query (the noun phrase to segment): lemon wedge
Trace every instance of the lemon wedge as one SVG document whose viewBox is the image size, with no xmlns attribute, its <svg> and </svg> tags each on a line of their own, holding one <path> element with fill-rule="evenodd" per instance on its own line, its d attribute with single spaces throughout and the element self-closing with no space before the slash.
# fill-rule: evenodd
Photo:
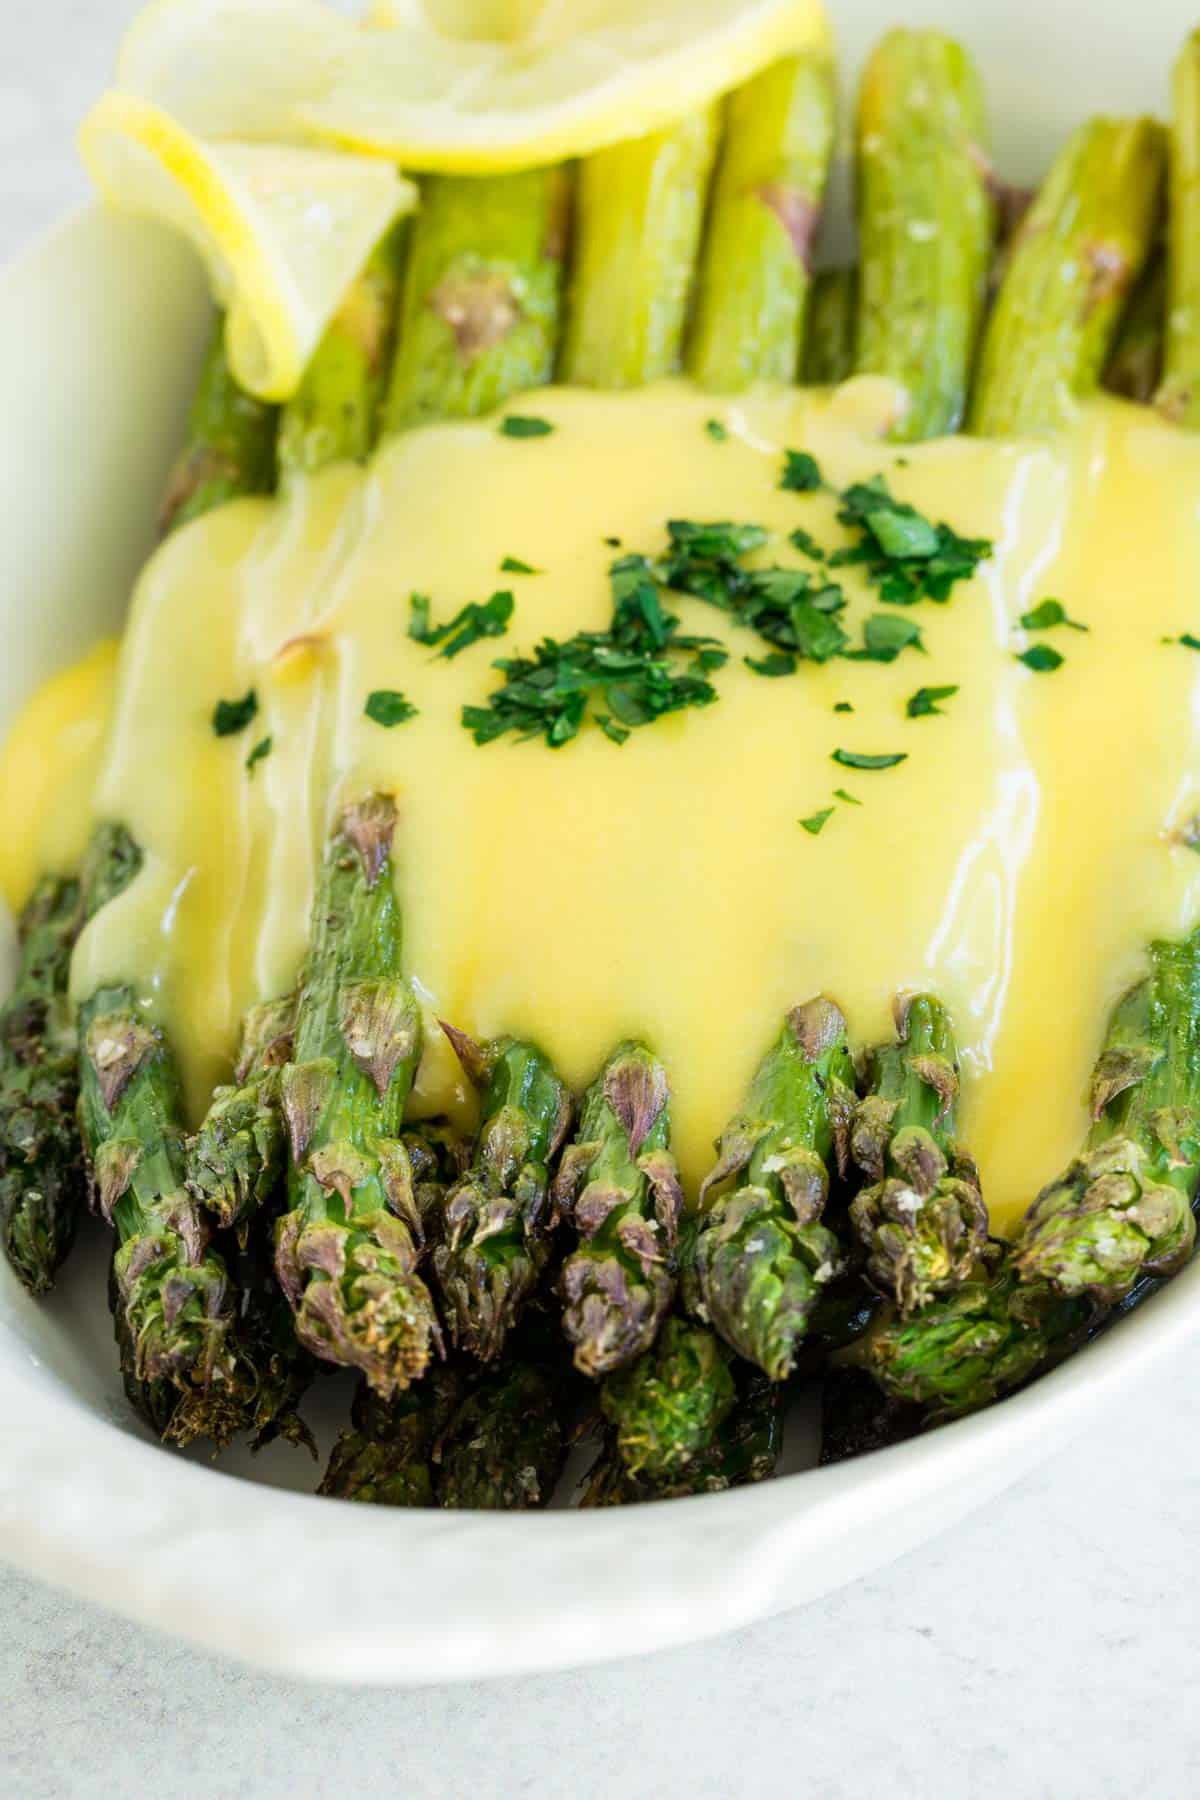
<svg viewBox="0 0 1200 1800">
<path fill-rule="evenodd" d="M 667 126 L 786 54 L 826 44 L 829 33 L 820 0 L 384 0 L 374 6 L 367 30 L 312 0 L 159 0 L 131 27 L 118 64 L 118 85 L 170 110 L 186 127 L 201 134 L 330 143 L 399 162 L 409 169 L 483 173 L 532 166 L 580 155 Z"/>
<path fill-rule="evenodd" d="M 393 220 L 416 205 L 416 189 L 389 163 L 318 148 L 200 138 L 155 104 L 123 93 L 109 91 L 91 110 L 80 131 L 80 149 L 89 172 L 105 201 L 121 209 L 150 214 L 187 234 L 204 258 L 218 302 L 227 310 L 227 349 L 234 376 L 252 394 L 269 401 L 284 401 L 295 392 L 309 357 L 371 251 Z"/>
</svg>

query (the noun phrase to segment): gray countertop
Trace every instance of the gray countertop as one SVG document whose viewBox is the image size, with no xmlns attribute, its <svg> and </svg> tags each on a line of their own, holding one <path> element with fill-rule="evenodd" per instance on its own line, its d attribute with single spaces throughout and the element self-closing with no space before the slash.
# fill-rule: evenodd
<svg viewBox="0 0 1200 1800">
<path fill-rule="evenodd" d="M 1054 1452 L 1043 1468 L 990 1508 L 879 1575 L 807 1609 L 718 1642 L 592 1671 L 413 1693 L 307 1688 L 224 1665 L 0 1569 L 0 1792 L 27 1800 L 65 1796 L 313 1796 L 401 1791 L 412 1796 L 734 1795 L 781 1791 L 822 1796 L 990 1800 L 1084 1800 L 1141 1795 L 1168 1800 L 1200 1793 L 1200 1730 L 1189 1681 L 1196 1668 L 1197 1520 L 1200 1485 L 1200 1341 L 1136 1390 L 1083 1441 Z M 7 0 L 0 74 L 0 255 L 7 257 L 86 192 L 72 149 L 74 125 L 107 76 L 130 0 Z M 93 1529 L 120 1531 L 120 1520 L 95 1520 Z"/>
</svg>

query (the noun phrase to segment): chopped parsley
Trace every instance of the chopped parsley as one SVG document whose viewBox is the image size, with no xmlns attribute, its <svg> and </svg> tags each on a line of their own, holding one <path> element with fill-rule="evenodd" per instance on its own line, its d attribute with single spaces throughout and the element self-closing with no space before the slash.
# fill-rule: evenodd
<svg viewBox="0 0 1200 1800">
<path fill-rule="evenodd" d="M 932 716 L 942 716 L 942 708 L 940 702 L 954 696 L 960 690 L 956 684 L 943 686 L 921 686 L 906 702 L 906 717 L 913 718 Z"/>
<path fill-rule="evenodd" d="M 364 708 L 364 715 L 382 727 L 391 728 L 403 723 L 417 715 L 419 709 L 398 690 L 378 689 L 368 695 Z"/>
<path fill-rule="evenodd" d="M 243 730 L 257 714 L 258 706 L 256 691 L 252 688 L 242 698 L 235 700 L 218 699 L 212 714 L 212 729 L 218 737 L 234 735 Z"/>
<path fill-rule="evenodd" d="M 1054 598 L 1045 598 L 1033 609 L 1020 615 L 1019 624 L 1023 629 L 1033 631 L 1047 630 L 1059 626 L 1065 626 L 1078 631 L 1088 632 L 1089 627 L 1069 617 L 1062 603 Z"/>
<path fill-rule="evenodd" d="M 1185 632 L 1176 639 L 1165 639 L 1166 643 L 1176 642 L 1193 650 L 1200 651 L 1200 638 L 1190 633 Z"/>
<path fill-rule="evenodd" d="M 840 701 L 834 704 L 833 711 L 836 713 L 852 714 L 855 710 L 852 704 L 846 701 Z"/>
<path fill-rule="evenodd" d="M 796 528 L 789 535 L 789 541 L 796 550 L 815 562 L 823 562 L 827 560 L 827 554 L 808 531 L 802 528 Z"/>
<path fill-rule="evenodd" d="M 542 417 L 511 414 L 505 416 L 499 427 L 501 434 L 511 438 L 524 439 L 543 437 L 551 434 L 554 429 L 552 423 Z"/>
<path fill-rule="evenodd" d="M 259 741 L 252 749 L 246 759 L 245 766 L 248 773 L 253 774 L 255 767 L 269 755 L 273 746 L 273 738 L 269 735 Z"/>
<path fill-rule="evenodd" d="M 859 541 L 830 555 L 831 566 L 863 565 L 867 577 L 884 602 L 909 606 L 924 598 L 945 602 L 956 582 L 970 578 L 991 553 L 993 544 L 988 539 L 963 537 L 944 523 L 931 523 L 913 507 L 893 497 L 882 475 L 867 482 L 854 484 L 843 492 L 837 518 Z"/>
<path fill-rule="evenodd" d="M 839 748 L 832 751 L 832 760 L 844 767 L 862 770 L 884 770 L 898 765 L 907 759 L 907 753 L 879 753 L 875 754 L 854 752 Z"/>
<path fill-rule="evenodd" d="M 499 565 L 501 572 L 507 572 L 531 575 L 541 573 L 538 569 L 511 555 L 506 555 Z"/>
<path fill-rule="evenodd" d="M 760 525 L 674 520 L 668 522 L 670 549 L 654 568 L 658 578 L 670 587 L 720 608 L 738 623 L 755 631 L 776 652 L 798 659 L 822 663 L 843 652 L 850 639 L 836 617 L 846 604 L 842 588 L 806 570 L 780 568 L 747 569 L 742 558 L 765 545 L 767 534 Z M 775 657 L 768 657 L 763 668 L 748 658 L 749 666 L 772 676 L 789 672 Z"/>
<path fill-rule="evenodd" d="M 806 493 L 819 491 L 823 485 L 823 475 L 816 460 L 809 452 L 786 449 L 784 467 L 779 484 L 782 489 L 793 492 Z"/>
<path fill-rule="evenodd" d="M 923 652 L 920 627 L 910 618 L 894 614 L 872 614 L 865 620 L 863 628 L 863 643 L 861 648 L 844 652 L 847 658 L 853 660 L 868 660 L 886 664 L 895 660 L 903 649 L 911 647 Z"/>
<path fill-rule="evenodd" d="M 834 790 L 834 797 L 849 805 L 861 806 L 862 802 L 841 787 Z"/>
<path fill-rule="evenodd" d="M 506 631 L 514 609 L 514 597 L 510 590 L 495 592 L 486 603 L 469 602 L 448 622 L 436 626 L 431 621 L 431 602 L 428 596 L 414 592 L 410 598 L 409 636 L 425 646 L 440 646 L 438 653 L 442 658 L 451 659 L 482 639 L 502 636 Z"/>
<path fill-rule="evenodd" d="M 1016 659 L 1034 672 L 1053 672 L 1061 666 L 1064 660 L 1061 654 L 1048 645 L 1037 644 L 1017 654 Z"/>
<path fill-rule="evenodd" d="M 573 739 L 589 714 L 614 743 L 624 743 L 632 731 L 668 713 L 712 703 L 718 696 L 707 676 L 726 662 L 728 653 L 716 639 L 679 633 L 677 617 L 664 610 L 653 566 L 644 556 L 626 555 L 611 566 L 612 617 L 607 631 L 580 631 L 565 642 L 545 637 L 531 656 L 500 659 L 494 665 L 506 678 L 484 706 L 464 706 L 461 721 L 479 746 L 512 732 L 523 738 L 541 737 L 553 749 Z"/>
<path fill-rule="evenodd" d="M 819 834 L 835 810 L 831 805 L 815 812 L 807 817 L 799 820 L 800 826 L 809 834 L 815 836 Z"/>
<path fill-rule="evenodd" d="M 792 674 L 796 668 L 796 657 L 786 652 L 771 652 L 759 660 L 748 656 L 743 659 L 746 666 L 759 675 L 769 678 L 775 678 Z"/>
<path fill-rule="evenodd" d="M 709 437 L 717 442 L 725 442 L 728 437 L 728 429 L 719 419 L 711 418 L 706 421 L 704 429 Z"/>
</svg>

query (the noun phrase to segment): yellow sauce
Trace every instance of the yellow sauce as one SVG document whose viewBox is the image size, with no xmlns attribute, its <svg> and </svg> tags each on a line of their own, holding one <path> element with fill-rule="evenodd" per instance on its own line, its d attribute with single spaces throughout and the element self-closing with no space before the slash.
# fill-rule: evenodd
<svg viewBox="0 0 1200 1800">
<path fill-rule="evenodd" d="M 431 428 L 394 441 L 365 473 L 339 468 L 272 502 L 242 502 L 190 527 L 158 551 L 135 596 L 94 814 L 124 819 L 148 853 L 144 874 L 84 935 L 74 986 L 147 974 L 183 1057 L 194 1110 L 225 1071 L 243 1007 L 289 986 L 301 958 L 319 848 L 337 799 L 381 783 L 399 799 L 398 876 L 406 913 L 408 966 L 432 1010 L 476 1034 L 532 1034 L 582 1086 L 619 1036 L 644 1033 L 668 1064 L 675 1087 L 675 1144 L 693 1181 L 787 1005 L 822 989 L 840 1001 L 859 1045 L 888 1033 L 895 991 L 929 986 L 952 1007 L 967 1072 L 962 1134 L 979 1158 L 994 1219 L 1005 1227 L 1070 1154 L 1085 1126 L 1084 1093 L 1109 1003 L 1138 970 L 1147 937 L 1182 930 L 1200 911 L 1200 858 L 1169 835 L 1200 808 L 1200 656 L 1161 639 L 1189 628 L 1200 583 L 1200 445 L 1129 406 L 1097 401 L 1055 445 L 986 444 L 958 438 L 897 452 L 881 438 L 896 392 L 861 380 L 830 396 L 778 391 L 720 405 L 677 382 L 634 396 L 549 390 L 527 405 L 556 426 L 544 439 L 508 440 L 492 422 Z M 771 554 L 795 566 L 785 534 L 801 525 L 827 546 L 843 540 L 832 498 L 779 489 L 783 447 L 807 448 L 836 487 L 883 471 L 897 494 L 963 533 L 993 538 L 995 556 L 945 604 L 918 607 L 927 655 L 908 650 L 889 666 L 840 660 L 768 681 L 741 665 L 764 646 L 699 601 L 678 602 L 685 628 L 720 636 L 732 650 L 715 705 L 671 716 L 615 746 L 592 727 L 560 751 L 508 739 L 476 748 L 458 718 L 498 683 L 490 660 L 609 620 L 608 544 L 657 553 L 670 517 L 756 521 L 779 535 Z M 517 597 L 510 633 L 446 662 L 408 638 L 409 594 L 428 593 L 436 620 L 504 586 Z M 1016 660 L 1018 615 L 1051 594 L 1090 629 L 1046 636 L 1067 660 L 1054 674 L 1033 674 Z M 443 1046 L 421 1070 L 421 1106 L 458 1105 L 462 1080 Z M 214 702 L 254 687 L 260 710 L 243 734 L 217 740 L 210 723 Z M 420 715 L 389 731 L 363 716 L 374 688 L 402 689 Z M 905 718 L 905 702 L 919 685 L 958 684 L 941 717 Z M 900 767 L 861 773 L 831 762 L 834 748 L 908 754 Z M 862 804 L 839 804 L 819 837 L 799 827 L 842 787 Z M 848 568 L 849 629 L 878 604 Z M 247 775 L 248 751 L 270 735 L 272 752 Z M 501 574 L 506 554 L 543 573 Z M 703 427 L 716 412 L 730 433 L 719 443 Z"/>
</svg>

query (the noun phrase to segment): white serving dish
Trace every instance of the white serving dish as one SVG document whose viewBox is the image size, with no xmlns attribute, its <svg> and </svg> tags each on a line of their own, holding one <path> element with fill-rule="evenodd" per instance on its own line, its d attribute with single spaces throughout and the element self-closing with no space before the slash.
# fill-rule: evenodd
<svg viewBox="0 0 1200 1800">
<path fill-rule="evenodd" d="M 637 1509 L 521 1516 L 421 1513 L 333 1505 L 285 1488 L 312 1486 L 313 1468 L 301 1454 L 276 1447 L 257 1464 L 227 1459 L 220 1469 L 163 1452 L 140 1433 L 121 1397 L 103 1294 L 103 1233 L 91 1226 L 52 1301 L 37 1307 L 0 1267 L 0 1553 L 21 1568 L 151 1623 L 273 1669 L 332 1680 L 422 1683 L 583 1663 L 719 1632 L 811 1599 L 908 1549 L 999 1491 L 1176 1350 L 1200 1318 L 1200 1266 L 1195 1266 L 1120 1328 L 1025 1394 L 948 1430 L 836 1469 L 801 1471 L 752 1490 Z M 148 545 L 162 476 L 178 434 L 206 311 L 192 258 L 159 232 L 86 213 L 63 225 L 0 280 L 0 487 L 6 510 L 0 541 L 0 605 L 6 653 L 0 666 L 0 724 L 38 680 L 117 625 Z M 970 41 L 988 77 L 1001 171 L 1017 180 L 1034 176 L 1064 131 L 1090 109 L 1164 109 L 1168 64 L 1192 20 L 1191 4 L 1161 0 L 1130 29 L 1124 8 L 1075 0 L 1050 8 L 1031 0 L 913 5 L 833 0 L 845 71 L 853 72 L 866 45 L 891 22 L 944 23 Z"/>
</svg>

